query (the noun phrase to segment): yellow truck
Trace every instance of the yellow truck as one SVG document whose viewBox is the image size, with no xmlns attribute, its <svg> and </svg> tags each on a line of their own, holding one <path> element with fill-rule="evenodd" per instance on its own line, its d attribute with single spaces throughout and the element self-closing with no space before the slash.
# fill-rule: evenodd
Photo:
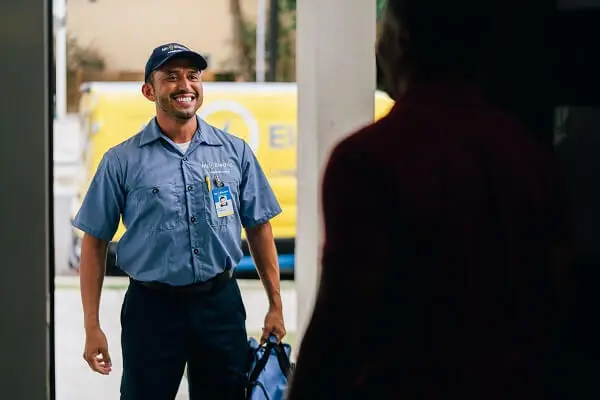
<svg viewBox="0 0 600 400">
<path fill-rule="evenodd" d="M 266 83 L 208 82 L 204 85 L 204 104 L 197 113 L 209 123 L 245 139 L 256 154 L 284 211 L 272 221 L 282 274 L 284 278 L 293 277 L 296 224 L 296 201 L 297 87 L 295 83 Z M 73 205 L 73 217 L 77 211 L 93 175 L 103 155 L 108 149 L 135 134 L 150 121 L 154 114 L 154 105 L 141 95 L 141 82 L 90 82 L 82 85 L 79 116 L 85 143 L 83 158 L 84 162 L 83 178 Z M 116 253 L 116 244 L 126 228 L 121 224 L 109 247 L 107 275 L 120 275 Z M 394 103 L 385 93 L 377 91 L 375 95 L 375 115 L 377 119 L 386 114 Z M 73 243 L 69 261 L 70 267 L 75 269 L 79 266 L 82 232 L 73 228 Z M 238 276 L 256 274 L 246 243 L 243 239 L 244 257 L 236 270 Z"/>
</svg>

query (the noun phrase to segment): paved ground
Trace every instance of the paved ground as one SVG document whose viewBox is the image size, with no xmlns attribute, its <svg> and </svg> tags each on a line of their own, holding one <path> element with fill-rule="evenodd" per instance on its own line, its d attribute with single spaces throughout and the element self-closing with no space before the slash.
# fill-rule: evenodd
<svg viewBox="0 0 600 400">
<path fill-rule="evenodd" d="M 120 331 L 119 316 L 122 299 L 128 282 L 120 278 L 107 278 L 102 296 L 101 311 L 101 321 L 109 342 L 109 348 L 113 362 L 113 373 L 106 377 L 91 372 L 82 357 L 84 341 L 81 304 L 77 277 L 57 277 L 55 297 L 56 381 L 57 400 L 95 400 L 118 399 L 122 360 L 120 354 Z M 254 335 L 260 331 L 267 306 L 267 299 L 259 281 L 245 280 L 240 283 L 247 311 L 247 328 L 249 333 Z M 291 332 L 286 341 L 295 346 L 296 316 L 296 294 L 293 282 L 282 282 L 282 292 L 287 331 Z M 185 377 L 176 400 L 188 399 Z"/>
</svg>

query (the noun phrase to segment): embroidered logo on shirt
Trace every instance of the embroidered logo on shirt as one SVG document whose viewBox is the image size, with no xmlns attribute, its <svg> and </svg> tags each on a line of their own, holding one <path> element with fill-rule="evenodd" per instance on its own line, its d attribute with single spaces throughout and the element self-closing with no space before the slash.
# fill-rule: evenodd
<svg viewBox="0 0 600 400">
<path fill-rule="evenodd" d="M 211 174 L 231 174 L 231 170 L 236 165 L 230 160 L 225 160 L 223 161 L 204 161 L 200 163 L 201 167 Z"/>
</svg>

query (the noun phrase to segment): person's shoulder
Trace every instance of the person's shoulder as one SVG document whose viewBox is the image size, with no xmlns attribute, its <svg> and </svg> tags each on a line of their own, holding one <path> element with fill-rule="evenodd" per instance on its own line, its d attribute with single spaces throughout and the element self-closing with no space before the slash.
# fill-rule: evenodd
<svg viewBox="0 0 600 400">
<path fill-rule="evenodd" d="M 524 154 L 529 161 L 533 161 L 537 157 L 538 161 L 543 162 L 553 162 L 555 159 L 555 154 L 552 150 L 550 144 L 546 145 L 543 139 L 535 136 L 537 135 L 530 129 L 516 116 L 504 110 L 494 106 L 487 107 L 487 114 L 483 115 L 486 131 L 491 133 L 495 139 L 494 144 L 499 151 L 509 151 L 514 154 Z"/>
<path fill-rule="evenodd" d="M 140 151 L 141 145 L 140 147 L 143 130 L 139 131 L 139 132 L 125 140 L 109 148 L 106 153 L 110 157 L 120 159 L 124 159 L 133 153 Z"/>
<path fill-rule="evenodd" d="M 377 120 L 363 125 L 339 141 L 334 147 L 332 153 L 332 157 L 349 157 L 365 161 L 369 159 L 378 158 L 381 151 L 385 146 L 389 134 L 393 129 L 389 114 Z"/>
<path fill-rule="evenodd" d="M 132 158 L 137 159 L 137 155 L 142 151 L 143 147 L 141 146 L 143 133 L 145 128 L 143 128 L 132 136 L 110 147 L 104 154 L 103 158 L 105 163 L 112 167 L 121 169 L 128 164 L 128 160 Z"/>
<path fill-rule="evenodd" d="M 532 191 L 544 190 L 549 185 L 553 185 L 563 180 L 563 167 L 558 153 L 552 142 L 548 142 L 536 136 L 534 132 L 530 129 L 516 116 L 497 107 L 490 106 L 488 115 L 485 122 L 488 131 L 492 135 L 491 140 L 487 143 L 489 151 L 494 154 L 494 159 L 502 163 L 502 169 L 514 171 L 514 176 L 520 176 L 531 183 L 526 187 Z"/>
</svg>

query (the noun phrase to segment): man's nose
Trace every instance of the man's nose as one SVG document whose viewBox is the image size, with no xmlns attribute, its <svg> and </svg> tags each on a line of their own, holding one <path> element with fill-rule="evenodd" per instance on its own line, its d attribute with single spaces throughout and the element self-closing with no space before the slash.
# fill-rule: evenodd
<svg viewBox="0 0 600 400">
<path fill-rule="evenodd" d="M 186 77 L 182 77 L 178 82 L 178 88 L 176 88 L 180 91 L 191 92 L 193 91 L 192 86 L 192 82 Z"/>
</svg>

